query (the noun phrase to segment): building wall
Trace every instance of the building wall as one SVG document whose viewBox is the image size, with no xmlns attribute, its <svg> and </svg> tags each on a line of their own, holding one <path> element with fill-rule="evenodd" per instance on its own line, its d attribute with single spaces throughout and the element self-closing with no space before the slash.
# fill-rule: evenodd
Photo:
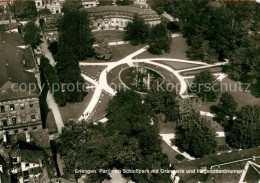
<svg viewBox="0 0 260 183">
<path fill-rule="evenodd" d="M 42 129 L 42 125 L 40 113 L 39 99 L 37 98 L 29 98 L 25 99 L 15 100 L 10 101 L 0 102 L 0 127 L 1 131 L 4 131 L 11 135 L 11 134 L 24 132 L 25 131 L 29 131 L 38 129 Z"/>
<path fill-rule="evenodd" d="M 108 13 L 97 13 L 93 14 L 93 13 L 89 15 L 92 22 L 93 29 L 94 28 L 98 28 L 105 27 L 103 28 L 116 27 L 123 28 L 127 26 L 128 23 L 133 21 L 134 14 L 130 13 L 125 13 L 119 12 L 121 13 L 115 12 L 112 12 Z M 154 15 L 145 15 L 143 16 L 145 23 L 150 25 L 153 26 L 154 26 L 161 23 L 161 21 L 160 17 L 156 14 Z"/>
<path fill-rule="evenodd" d="M 82 6 L 85 8 L 89 8 L 98 6 L 99 2 L 95 0 L 91 1 L 82 1 Z"/>
</svg>

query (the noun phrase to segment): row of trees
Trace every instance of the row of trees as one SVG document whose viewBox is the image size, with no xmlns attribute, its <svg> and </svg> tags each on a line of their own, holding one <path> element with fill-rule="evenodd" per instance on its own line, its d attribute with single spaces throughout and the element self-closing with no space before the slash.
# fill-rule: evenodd
<svg viewBox="0 0 260 183">
<path fill-rule="evenodd" d="M 151 27 L 147 24 L 145 24 L 144 20 L 140 17 L 136 15 L 133 20 L 133 22 L 129 22 L 125 29 L 125 33 L 124 40 L 130 41 L 132 45 L 137 45 L 141 44 L 148 43 L 149 47 L 148 51 L 154 54 L 158 54 L 159 55 L 164 53 L 165 52 L 169 52 L 170 50 L 171 43 L 171 39 L 170 35 L 167 30 L 162 24 L 158 24 L 153 27 Z"/>
<path fill-rule="evenodd" d="M 83 100 L 87 93 L 85 86 L 85 82 L 81 74 L 78 60 L 82 60 L 93 55 L 93 51 L 92 47 L 94 42 L 94 39 L 91 33 L 90 24 L 88 17 L 85 11 L 80 11 L 76 8 L 71 8 L 64 12 L 64 16 L 59 20 L 58 25 L 59 37 L 59 41 L 50 45 L 50 50 L 55 54 L 56 68 L 59 79 L 62 83 L 66 85 L 70 85 L 74 87 L 73 89 L 66 87 L 65 91 L 66 101 L 71 102 L 79 102 Z"/>
</svg>

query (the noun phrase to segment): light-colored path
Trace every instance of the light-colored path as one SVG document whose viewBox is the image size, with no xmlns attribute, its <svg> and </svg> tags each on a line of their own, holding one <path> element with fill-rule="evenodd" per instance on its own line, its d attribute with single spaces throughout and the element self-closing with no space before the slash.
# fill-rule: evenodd
<svg viewBox="0 0 260 183">
<path fill-rule="evenodd" d="M 46 99 L 49 109 L 51 109 L 53 113 L 56 124 L 58 131 L 58 133 L 61 133 L 61 131 L 64 126 L 64 124 L 60 113 L 59 108 L 53 96 L 49 91 L 47 95 L 47 99 Z M 40 46 L 43 53 L 49 60 L 51 65 L 54 66 L 55 66 L 55 62 L 53 57 L 51 53 L 48 49 L 48 45 L 46 39 L 44 38 L 42 39 L 43 43 Z"/>
<path fill-rule="evenodd" d="M 175 138 L 175 134 L 160 134 L 160 135 L 162 138 L 167 144 L 168 145 L 175 151 L 180 154 L 182 155 L 189 160 L 193 160 L 197 159 L 193 157 L 188 154 L 189 153 L 184 152 L 180 152 L 177 146 L 173 145 L 172 144 L 171 139 L 174 139 Z"/>
<path fill-rule="evenodd" d="M 94 111 L 95 107 L 98 103 L 101 95 L 104 90 L 106 92 L 113 96 L 116 92 L 108 85 L 107 80 L 107 73 L 116 67 L 123 64 L 128 64 L 130 67 L 135 65 L 134 64 L 134 63 L 141 62 L 155 65 L 159 67 L 163 68 L 167 70 L 177 77 L 180 83 L 180 93 L 179 93 L 182 98 L 187 98 L 191 96 L 184 93 L 188 90 L 187 89 L 188 86 L 186 81 L 187 77 L 181 75 L 181 72 L 187 71 L 191 71 L 195 70 L 208 68 L 227 64 L 228 62 L 219 63 L 213 64 L 208 64 L 203 62 L 186 60 L 179 59 L 161 58 L 136 59 L 132 59 L 135 57 L 148 49 L 148 46 L 146 46 L 120 60 L 116 62 L 112 62 L 92 63 L 80 62 L 80 65 L 84 66 L 93 65 L 91 66 L 100 65 L 105 65 L 107 66 L 101 73 L 99 77 L 98 81 L 96 81 L 87 76 L 83 74 L 82 75 L 85 80 L 90 82 L 96 86 L 96 88 L 94 92 L 94 94 L 89 104 L 79 119 L 80 120 L 84 119 L 87 120 L 91 113 Z M 169 66 L 153 61 L 159 61 L 157 60 L 162 60 L 176 62 L 188 63 L 193 64 L 202 65 L 202 66 L 185 69 L 180 70 L 176 70 Z M 224 79 L 225 75 L 221 73 L 218 75 L 220 79 Z"/>
<path fill-rule="evenodd" d="M 46 100 L 49 108 L 50 109 L 52 110 L 56 124 L 58 131 L 58 133 L 61 133 L 61 131 L 64 126 L 64 124 L 60 113 L 59 108 L 54 99 L 52 93 L 51 95 L 50 91 L 48 91 L 47 98 Z"/>
</svg>

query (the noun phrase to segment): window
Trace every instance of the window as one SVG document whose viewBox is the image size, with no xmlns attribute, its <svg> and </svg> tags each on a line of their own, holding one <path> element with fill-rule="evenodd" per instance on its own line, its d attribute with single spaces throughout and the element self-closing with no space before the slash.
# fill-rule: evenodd
<svg viewBox="0 0 260 183">
<path fill-rule="evenodd" d="M 38 2 L 38 6 L 40 6 L 40 2 Z"/>
<path fill-rule="evenodd" d="M 26 117 L 22 118 L 22 123 L 26 123 L 27 122 L 25 118 Z"/>
<path fill-rule="evenodd" d="M 18 161 L 19 160 L 15 157 L 16 158 L 12 158 L 13 162 L 13 163 L 17 163 Z"/>
<path fill-rule="evenodd" d="M 25 128 L 24 130 L 26 133 L 27 129 L 27 128 Z"/>
<path fill-rule="evenodd" d="M 26 162 L 25 167 L 29 167 L 29 163 L 27 163 Z"/>
<path fill-rule="evenodd" d="M 36 130 L 37 128 L 38 127 L 33 127 L 33 130 Z"/>
<path fill-rule="evenodd" d="M 3 122 L 3 126 L 8 126 L 7 120 L 5 119 L 1 121 Z"/>
<path fill-rule="evenodd" d="M 1 106 L 1 113 L 4 113 L 5 111 L 5 106 Z"/>
<path fill-rule="evenodd" d="M 35 115 L 31 115 L 31 121 L 35 121 Z"/>
<path fill-rule="evenodd" d="M 30 108 L 34 107 L 33 106 L 33 103 L 31 101 L 29 104 Z"/>
<path fill-rule="evenodd" d="M 20 103 L 20 108 L 22 111 L 25 107 L 25 104 L 23 103 L 21 105 Z"/>
<path fill-rule="evenodd" d="M 16 125 L 16 117 L 13 117 L 12 120 L 12 124 L 15 125 Z"/>
<path fill-rule="evenodd" d="M 14 130 L 14 133 L 17 134 L 18 132 L 18 130 Z"/>
<path fill-rule="evenodd" d="M 15 110 L 14 104 L 10 104 L 10 109 L 11 111 Z"/>
</svg>

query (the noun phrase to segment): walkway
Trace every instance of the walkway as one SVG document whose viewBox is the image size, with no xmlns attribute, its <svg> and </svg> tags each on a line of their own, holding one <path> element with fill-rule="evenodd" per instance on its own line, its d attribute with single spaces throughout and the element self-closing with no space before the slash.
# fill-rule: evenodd
<svg viewBox="0 0 260 183">
<path fill-rule="evenodd" d="M 50 91 L 48 91 L 47 98 L 46 100 L 49 108 L 50 109 L 52 110 L 56 124 L 58 131 L 58 133 L 61 133 L 62 129 L 64 126 L 64 124 L 60 113 L 59 108 L 53 96 Z M 49 60 L 51 65 L 54 66 L 55 66 L 55 62 L 53 57 L 51 53 L 48 49 L 48 45 L 46 39 L 44 38 L 42 39 L 43 43 L 40 46 L 42 51 L 44 54 Z"/>
<path fill-rule="evenodd" d="M 108 66 L 102 71 L 98 80 L 99 81 L 96 81 L 87 76 L 83 74 L 82 75 L 85 80 L 92 83 L 96 88 L 94 92 L 94 94 L 89 104 L 79 119 L 80 120 L 84 119 L 87 120 L 90 115 L 93 111 L 98 103 L 102 92 L 105 91 L 111 95 L 114 96 L 116 92 L 108 85 L 107 80 L 107 73 L 116 67 L 123 64 L 127 64 L 130 66 L 134 66 L 134 63 L 136 63 L 140 62 L 145 63 L 152 64 L 165 69 L 176 76 L 177 77 L 179 81 L 181 86 L 179 95 L 183 98 L 187 98 L 191 96 L 186 94 L 185 94 L 187 90 L 188 86 L 186 81 L 185 81 L 189 76 L 184 76 L 180 73 L 187 71 L 190 71 L 224 65 L 228 63 L 229 62 L 223 62 L 214 64 L 210 64 L 198 61 L 194 61 L 178 59 L 162 58 L 135 59 L 132 59 L 135 57 L 148 49 L 148 46 L 146 46 L 118 61 L 114 62 L 108 62 L 90 63 L 80 62 L 80 65 L 84 66 L 89 65 L 95 66 L 96 65 L 104 65 Z M 169 66 L 154 61 L 159 61 L 157 60 L 162 60 L 175 62 L 179 62 L 193 64 L 201 65 L 202 66 L 179 70 L 175 70 L 175 69 Z M 222 73 L 218 73 L 217 75 L 219 80 L 221 80 L 226 77 L 226 75 Z M 195 76 L 190 76 L 193 77 Z"/>
</svg>

